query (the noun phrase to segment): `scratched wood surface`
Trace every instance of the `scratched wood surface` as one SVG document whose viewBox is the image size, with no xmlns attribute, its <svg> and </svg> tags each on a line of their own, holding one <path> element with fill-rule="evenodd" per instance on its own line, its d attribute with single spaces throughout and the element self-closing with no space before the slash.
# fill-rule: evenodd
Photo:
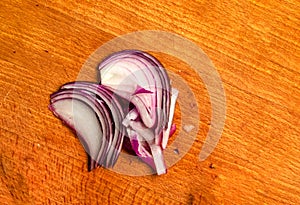
<svg viewBox="0 0 300 205">
<path fill-rule="evenodd" d="M 90 0 L 62 1 L 2 0 L 0 7 L 0 42 L 0 136 L 0 204 L 212 204 L 300 204 L 300 107 L 300 5 L 298 0 L 267 0 L 224 1 L 220 0 L 178 1 L 104 1 Z M 160 30 L 173 32 L 191 40 L 204 50 L 214 63 L 222 79 L 226 93 L 227 107 L 226 122 L 221 140 L 211 156 L 201 163 L 198 157 L 210 125 L 211 108 L 207 92 L 201 80 L 194 81 L 195 76 L 186 70 L 186 65 L 171 58 L 162 58 L 164 64 L 169 70 L 178 74 L 189 83 L 197 98 L 201 119 L 197 137 L 188 153 L 164 175 L 160 176 L 153 175 L 140 177 L 128 176 L 101 168 L 89 173 L 87 172 L 86 155 L 78 140 L 48 109 L 49 95 L 65 82 L 74 81 L 88 56 L 101 45 L 117 36 L 140 30 Z M 175 122 L 180 123 L 180 112 L 175 115 Z"/>
</svg>

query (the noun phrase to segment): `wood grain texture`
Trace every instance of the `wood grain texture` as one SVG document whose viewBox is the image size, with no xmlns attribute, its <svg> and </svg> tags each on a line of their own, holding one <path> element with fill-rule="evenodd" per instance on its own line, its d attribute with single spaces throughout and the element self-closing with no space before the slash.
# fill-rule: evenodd
<svg viewBox="0 0 300 205">
<path fill-rule="evenodd" d="M 300 3 L 296 0 L 267 0 L 225 1 L 221 0 L 175 1 L 102 1 L 92 0 L 60 1 L 2 0 L 0 7 L 0 42 L 0 136 L 0 202 L 4 204 L 199 204 L 300 204 L 300 122 L 300 29 Z M 74 81 L 81 67 L 90 54 L 101 45 L 117 36 L 139 30 L 160 30 L 174 32 L 191 40 L 204 50 L 214 63 L 223 81 L 227 99 L 227 110 L 226 123 L 221 140 L 214 152 L 205 162 L 199 162 L 198 157 L 204 140 L 209 128 L 211 111 L 208 94 L 202 82 L 193 80 L 194 76 L 187 71 L 185 65 L 167 58 L 163 62 L 167 68 L 179 74 L 188 81 L 198 100 L 201 120 L 197 138 L 189 152 L 175 166 L 171 167 L 166 175 L 137 177 L 126 176 L 101 168 L 87 173 L 86 156 L 78 140 L 48 109 L 49 95 L 65 82 Z M 175 120 L 179 119 L 178 113 Z"/>
</svg>

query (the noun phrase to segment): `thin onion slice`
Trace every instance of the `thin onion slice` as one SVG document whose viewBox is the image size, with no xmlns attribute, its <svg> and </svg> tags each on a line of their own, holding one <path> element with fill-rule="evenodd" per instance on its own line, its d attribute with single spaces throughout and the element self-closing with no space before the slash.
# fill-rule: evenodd
<svg viewBox="0 0 300 205">
<path fill-rule="evenodd" d="M 176 90 L 171 91 L 170 81 L 166 71 L 160 62 L 156 58 L 149 54 L 138 50 L 125 50 L 113 54 L 104 59 L 99 65 L 100 79 L 101 84 L 105 86 L 110 90 L 127 100 L 135 107 L 130 110 L 123 121 L 123 125 L 127 127 L 127 131 L 132 144 L 139 146 L 133 146 L 135 153 L 151 166 L 154 164 L 158 174 L 162 174 L 166 172 L 162 151 L 166 146 L 170 133 L 178 91 Z M 143 147 L 147 145 L 150 149 L 147 153 Z"/>
<path fill-rule="evenodd" d="M 93 92 L 97 97 L 97 98 L 101 97 L 101 100 L 106 104 L 108 108 L 106 109 L 111 111 L 112 117 L 107 120 L 115 119 L 112 124 L 113 128 L 112 132 L 110 133 L 115 133 L 111 136 L 112 140 L 112 144 L 109 146 L 108 150 L 109 148 L 106 158 L 109 159 L 111 158 L 116 160 L 121 150 L 124 134 L 125 136 L 125 129 L 122 124 L 122 120 L 124 119 L 124 114 L 120 99 L 118 99 L 116 95 L 107 89 L 103 86 L 96 84 L 89 83 L 85 82 L 76 82 L 74 83 L 68 83 L 61 87 L 62 89 L 66 88 L 77 89 L 83 89 L 86 91 Z M 105 166 L 112 167 L 116 161 L 115 160 L 111 160 L 111 162 L 107 161 Z"/>
<path fill-rule="evenodd" d="M 99 165 L 106 167 L 112 167 L 115 163 L 119 155 L 125 133 L 124 127 L 121 124 L 124 114 L 120 108 L 118 101 L 111 97 L 113 94 L 96 84 L 81 82 L 77 82 L 75 83 L 70 83 L 63 85 L 59 91 L 51 95 L 51 98 L 49 108 L 57 117 L 67 124 L 67 126 L 74 130 L 88 154 L 89 159 L 88 163 L 89 165 L 88 169 L 91 170 Z"/>
</svg>

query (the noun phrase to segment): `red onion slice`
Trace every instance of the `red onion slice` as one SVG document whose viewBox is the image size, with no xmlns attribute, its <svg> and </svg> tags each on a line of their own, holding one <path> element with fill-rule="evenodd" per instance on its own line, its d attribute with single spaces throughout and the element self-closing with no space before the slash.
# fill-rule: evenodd
<svg viewBox="0 0 300 205">
<path fill-rule="evenodd" d="M 163 149 L 165 149 L 166 148 L 169 137 L 170 136 L 173 134 L 171 131 L 173 119 L 175 110 L 175 106 L 176 102 L 179 92 L 177 89 L 172 88 L 172 92 L 170 104 L 169 115 L 167 127 L 163 130 L 163 135 L 161 144 Z M 176 129 L 176 128 L 177 127 L 173 128 Z"/>
<path fill-rule="evenodd" d="M 107 167 L 112 167 L 116 161 L 120 151 L 125 133 L 124 127 L 121 124 L 122 120 L 124 117 L 121 107 L 116 100 L 109 96 L 110 91 L 103 89 L 100 85 L 81 82 L 74 83 L 70 83 L 66 84 L 57 92 L 51 95 L 51 99 L 49 108 L 53 113 L 70 127 L 76 133 L 84 147 L 89 157 L 89 165 L 88 169 L 91 170 L 99 165 Z"/>
<path fill-rule="evenodd" d="M 134 105 L 134 109 L 130 110 L 122 124 L 126 126 L 130 141 L 137 142 L 139 146 L 135 146 L 134 150 L 140 158 L 142 153 L 148 153 L 147 159 L 152 157 L 158 174 L 166 173 L 162 152 L 162 148 L 166 147 L 170 132 L 178 91 L 174 91 L 171 99 L 171 88 L 169 78 L 164 68 L 158 60 L 149 54 L 136 50 L 126 50 L 115 53 L 109 56 L 100 63 L 99 67 L 101 84 L 105 86 L 112 91 L 127 100 Z M 145 143 L 150 147 L 150 153 L 145 151 L 141 152 Z M 152 167 L 152 161 L 148 163 Z"/>
</svg>

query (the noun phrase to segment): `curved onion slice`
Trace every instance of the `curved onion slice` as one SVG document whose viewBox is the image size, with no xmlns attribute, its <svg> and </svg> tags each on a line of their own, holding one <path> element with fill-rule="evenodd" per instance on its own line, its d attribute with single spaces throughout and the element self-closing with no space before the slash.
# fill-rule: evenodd
<svg viewBox="0 0 300 205">
<path fill-rule="evenodd" d="M 88 169 L 91 170 L 99 165 L 107 167 L 111 167 L 115 164 L 121 149 L 125 131 L 121 123 L 124 118 L 124 114 L 118 101 L 114 98 L 112 93 L 108 90 L 101 88 L 103 87 L 96 84 L 81 82 L 77 82 L 75 83 L 69 83 L 62 86 L 59 91 L 51 95 L 51 98 L 49 108 L 55 115 L 69 126 L 76 133 L 87 153 L 89 158 Z"/>
<path fill-rule="evenodd" d="M 116 159 L 112 161 L 115 162 L 120 152 L 122 146 L 123 138 L 125 134 L 125 129 L 122 124 L 122 120 L 124 119 L 124 115 L 123 108 L 121 104 L 122 103 L 119 99 L 118 100 L 116 95 L 115 95 L 104 87 L 100 85 L 90 83 L 86 82 L 75 82 L 71 83 L 67 83 L 60 88 L 64 89 L 66 88 L 69 89 L 84 89 L 85 91 L 94 93 L 98 99 L 98 101 L 101 96 L 101 100 L 106 104 L 108 108 L 106 109 L 111 112 L 112 116 L 107 118 L 107 119 L 112 125 L 112 129 L 111 133 L 115 133 L 111 136 L 112 140 L 112 144 L 109 145 L 108 149 L 107 158 L 109 158 Z M 113 162 L 110 166 L 114 166 L 113 165 L 114 163 Z M 109 166 L 109 165 L 107 161 L 107 166 Z M 114 146 L 117 144 L 119 146 Z"/>
<path fill-rule="evenodd" d="M 127 100 L 135 106 L 129 111 L 122 124 L 127 127 L 127 131 L 134 150 L 138 156 L 151 166 L 153 166 L 153 160 L 158 174 L 162 174 L 166 172 L 162 151 L 166 146 L 170 133 L 175 106 L 176 99 L 178 94 L 178 90 L 172 90 L 172 98 L 171 95 L 171 88 L 170 81 L 165 69 L 158 60 L 149 54 L 138 50 L 124 50 L 110 55 L 99 64 L 100 78 L 101 84 L 105 86 L 112 91 Z M 146 144 L 150 149 L 150 151 L 145 151 Z"/>
<path fill-rule="evenodd" d="M 142 120 L 146 127 L 153 127 L 159 125 L 166 126 L 169 111 L 170 91 L 170 83 L 169 78 L 165 70 L 159 61 L 155 59 L 155 58 L 144 52 L 136 50 L 125 50 L 112 54 L 101 62 L 99 66 L 101 84 L 106 86 L 114 92 L 118 94 L 133 103 L 138 111 Z"/>
</svg>

